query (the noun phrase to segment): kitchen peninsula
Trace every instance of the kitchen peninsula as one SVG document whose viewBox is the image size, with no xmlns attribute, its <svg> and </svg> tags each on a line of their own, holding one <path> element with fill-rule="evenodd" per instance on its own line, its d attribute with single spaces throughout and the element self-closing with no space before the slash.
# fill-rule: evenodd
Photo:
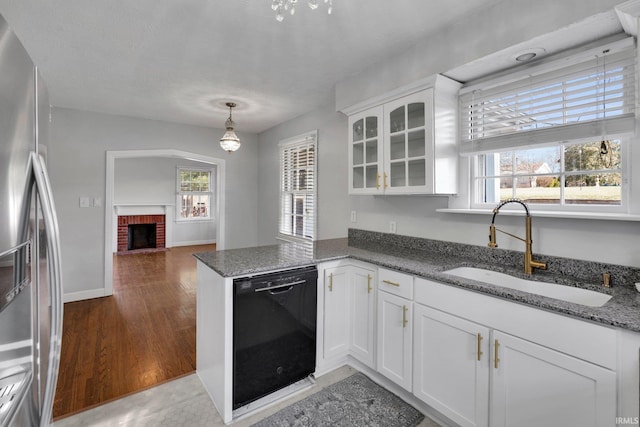
<svg viewBox="0 0 640 427">
<path fill-rule="evenodd" d="M 232 379 L 233 307 L 232 287 L 234 278 L 318 265 L 318 330 L 316 375 L 321 375 L 345 363 L 353 365 L 428 413 L 436 409 L 435 416 L 460 423 L 463 418 L 489 419 L 487 413 L 497 418 L 518 409 L 496 407 L 500 384 L 489 387 L 489 356 L 497 364 L 526 337 L 526 343 L 553 352 L 553 365 L 561 364 L 567 372 L 592 377 L 599 404 L 585 403 L 584 397 L 569 398 L 564 404 L 585 410 L 585 421 L 593 415 L 593 426 L 614 425 L 614 416 L 638 416 L 638 349 L 640 345 L 640 297 L 633 284 L 640 281 L 640 269 L 539 255 L 550 268 L 527 278 L 521 271 L 522 253 L 447 242 L 350 229 L 348 238 L 318 241 L 308 245 L 293 243 L 195 254 L 198 264 L 197 371 L 225 422 L 236 419 L 231 408 Z M 473 323 L 480 332 L 468 339 L 477 340 L 475 378 L 464 380 L 474 381 L 474 399 L 487 399 L 473 414 L 464 414 L 464 402 L 453 401 L 441 407 L 429 386 L 429 365 L 422 366 L 421 360 L 438 360 L 439 354 L 420 353 L 425 337 L 432 339 L 428 325 L 435 319 L 442 323 L 441 315 L 453 322 Z M 365 293 L 372 302 L 363 330 L 371 332 L 370 357 L 359 357 L 353 342 L 355 332 L 346 333 L 343 346 L 327 347 L 336 338 L 331 336 L 331 294 L 344 284 L 348 286 L 358 274 L 347 275 L 346 283 L 341 282 L 341 272 L 351 267 L 364 269 Z M 594 290 L 613 296 L 601 307 L 591 307 L 449 275 L 445 271 L 462 266 L 480 267 L 534 280 Z M 383 340 L 387 331 L 385 324 L 386 302 L 393 312 L 393 297 L 398 300 L 402 318 L 398 323 L 405 354 L 404 370 L 414 362 L 413 368 L 393 376 L 394 360 L 387 361 Z M 341 315 L 351 307 L 358 307 L 352 293 L 343 293 L 347 305 L 340 309 Z M 600 281 L 603 271 L 611 274 L 613 287 L 603 288 Z M 487 390 L 478 393 L 478 378 L 484 375 Z M 346 318 L 342 331 L 358 322 Z M 469 384 L 453 384 L 459 388 Z M 537 389 L 529 387 L 529 395 Z M 542 399 L 541 405 L 552 402 Z"/>
</svg>

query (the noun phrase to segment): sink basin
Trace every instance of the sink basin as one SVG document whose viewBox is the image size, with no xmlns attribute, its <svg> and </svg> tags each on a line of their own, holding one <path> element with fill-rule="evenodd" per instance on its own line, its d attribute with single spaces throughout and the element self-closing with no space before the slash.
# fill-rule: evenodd
<svg viewBox="0 0 640 427">
<path fill-rule="evenodd" d="M 600 307 L 610 300 L 612 296 L 598 292 L 574 287 L 524 279 L 493 271 L 479 268 L 469 267 L 460 267 L 448 271 L 444 271 L 444 273 L 489 284 L 530 293 L 592 307 Z"/>
</svg>

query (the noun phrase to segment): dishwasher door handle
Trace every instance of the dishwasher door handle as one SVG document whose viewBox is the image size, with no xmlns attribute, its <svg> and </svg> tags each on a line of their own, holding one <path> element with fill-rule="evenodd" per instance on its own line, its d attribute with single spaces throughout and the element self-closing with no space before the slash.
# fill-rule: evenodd
<svg viewBox="0 0 640 427">
<path fill-rule="evenodd" d="M 257 292 L 270 291 L 282 288 L 289 287 L 293 287 L 293 286 L 301 284 L 306 283 L 306 280 L 299 280 L 301 281 L 296 281 L 279 285 L 274 286 L 255 289 L 254 292 Z"/>
</svg>

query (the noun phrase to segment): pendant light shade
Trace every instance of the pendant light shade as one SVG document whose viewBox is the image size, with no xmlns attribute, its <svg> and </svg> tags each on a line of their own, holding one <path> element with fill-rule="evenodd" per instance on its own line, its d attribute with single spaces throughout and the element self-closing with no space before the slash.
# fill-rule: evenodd
<svg viewBox="0 0 640 427">
<path fill-rule="evenodd" d="M 220 145 L 225 151 L 229 152 L 233 152 L 239 149 L 241 144 L 239 139 L 234 130 L 235 124 L 232 119 L 232 108 L 236 107 L 236 103 L 229 102 L 225 105 L 229 107 L 230 113 L 229 117 L 225 123 L 226 131 L 220 140 Z"/>
</svg>

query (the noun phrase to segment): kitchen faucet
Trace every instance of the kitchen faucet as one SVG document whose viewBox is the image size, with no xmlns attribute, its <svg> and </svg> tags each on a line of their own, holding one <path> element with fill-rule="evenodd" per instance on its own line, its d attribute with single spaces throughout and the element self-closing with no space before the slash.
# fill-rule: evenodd
<svg viewBox="0 0 640 427">
<path fill-rule="evenodd" d="M 489 242 L 488 246 L 492 248 L 498 247 L 496 240 L 496 230 L 524 242 L 525 243 L 524 274 L 532 274 L 534 268 L 545 270 L 548 268 L 546 263 L 533 260 L 532 250 L 531 227 L 531 217 L 527 205 L 522 201 L 518 199 L 507 199 L 496 206 L 493 211 L 493 216 L 490 228 Z M 499 229 L 494 226 L 496 216 L 501 208 L 505 205 L 510 203 L 518 203 L 524 207 L 526 214 L 525 226 L 526 232 L 524 239 Z"/>
</svg>

